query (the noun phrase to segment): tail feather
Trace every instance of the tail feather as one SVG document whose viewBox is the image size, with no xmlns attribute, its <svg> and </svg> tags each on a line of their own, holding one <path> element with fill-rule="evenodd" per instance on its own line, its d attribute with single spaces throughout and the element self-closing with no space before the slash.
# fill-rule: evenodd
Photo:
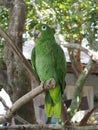
<svg viewBox="0 0 98 130">
<path fill-rule="evenodd" d="M 53 114 L 53 102 L 50 96 L 49 92 L 46 92 L 45 99 L 45 110 L 47 117 L 51 117 Z"/>
<path fill-rule="evenodd" d="M 61 95 L 54 95 L 58 98 L 54 98 L 58 100 L 53 101 L 53 98 L 51 96 L 49 90 L 47 93 L 46 91 L 45 102 L 45 110 L 47 117 L 51 117 L 53 115 L 56 117 L 60 117 L 61 113 Z"/>
<path fill-rule="evenodd" d="M 54 105 L 53 109 L 53 113 L 55 116 L 56 117 L 60 117 L 61 115 L 61 101 L 59 102 L 58 103 Z"/>
</svg>

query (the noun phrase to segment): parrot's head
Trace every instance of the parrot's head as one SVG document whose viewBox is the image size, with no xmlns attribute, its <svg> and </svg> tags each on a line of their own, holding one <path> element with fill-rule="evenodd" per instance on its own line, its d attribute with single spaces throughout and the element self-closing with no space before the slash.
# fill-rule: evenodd
<svg viewBox="0 0 98 130">
<path fill-rule="evenodd" d="M 54 29 L 51 28 L 45 24 L 37 24 L 34 28 L 34 36 L 35 42 L 37 40 L 38 41 L 42 40 L 40 41 L 44 40 L 47 40 L 53 37 L 54 37 L 54 33 L 55 33 Z"/>
</svg>

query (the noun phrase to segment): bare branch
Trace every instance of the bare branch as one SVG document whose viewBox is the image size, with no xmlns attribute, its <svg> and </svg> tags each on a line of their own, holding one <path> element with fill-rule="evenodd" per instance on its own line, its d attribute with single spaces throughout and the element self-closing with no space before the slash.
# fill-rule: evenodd
<svg viewBox="0 0 98 130">
<path fill-rule="evenodd" d="M 64 44 L 60 44 L 67 48 L 73 49 L 77 49 L 82 51 L 87 54 L 87 55 L 91 57 L 91 59 L 97 63 L 98 63 L 98 53 L 92 50 L 85 48 L 78 44 L 74 43 L 62 43 Z"/>
<path fill-rule="evenodd" d="M 7 113 L 4 117 L 0 118 L 0 123 L 2 123 L 8 121 L 10 119 L 16 114 L 17 110 L 18 110 L 25 104 L 31 100 L 44 91 L 48 91 L 46 90 L 53 88 L 55 85 L 55 80 L 52 78 L 50 79 L 44 83 L 42 83 L 37 87 L 26 94 L 16 101 L 12 106 L 7 112 Z"/>
<path fill-rule="evenodd" d="M 72 100 L 70 107 L 69 106 L 68 111 L 69 118 L 70 120 L 78 109 L 81 101 L 81 94 L 80 93 L 82 92 L 84 84 L 92 68 L 94 64 L 95 63 L 91 61 L 93 60 L 90 60 L 80 75 L 78 79 L 75 84 L 75 87 Z"/>
<path fill-rule="evenodd" d="M 6 127 L 1 127 L 0 130 L 5 130 L 3 129 L 10 130 L 64 130 L 63 126 L 58 124 L 43 124 L 45 125 L 41 124 L 34 124 L 32 125 L 12 125 L 5 128 Z M 65 129 L 69 129 L 68 126 L 66 126 L 67 128 Z M 78 128 L 76 127 L 76 130 L 80 128 Z M 96 126 L 95 129 L 97 128 Z M 93 127 L 94 127 L 94 126 L 93 125 Z"/>
<path fill-rule="evenodd" d="M 92 113 L 97 109 L 98 109 L 98 104 L 97 104 L 88 112 L 87 113 L 81 121 L 80 120 L 79 126 L 86 126 L 87 124 L 87 122 Z"/>
<path fill-rule="evenodd" d="M 14 116 L 14 118 L 18 120 L 20 122 L 24 124 L 31 124 L 28 122 L 18 115 Z M 0 96 L 0 101 L 1 101 L 3 105 L 7 112 L 9 109 L 9 107 L 6 103 L 4 99 Z"/>
<path fill-rule="evenodd" d="M 8 108 L 9 110 L 9 108 L 6 103 L 4 99 L 0 96 L 0 100 L 7 111 Z"/>
<path fill-rule="evenodd" d="M 18 115 L 17 115 L 15 116 L 14 117 L 14 118 L 23 124 L 32 124 L 30 123 L 29 122 Z"/>
</svg>

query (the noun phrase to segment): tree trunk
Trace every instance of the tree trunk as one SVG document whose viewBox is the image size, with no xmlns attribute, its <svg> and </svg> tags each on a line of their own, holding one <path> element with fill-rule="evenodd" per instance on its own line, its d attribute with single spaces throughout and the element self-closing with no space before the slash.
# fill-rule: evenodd
<svg viewBox="0 0 98 130">
<path fill-rule="evenodd" d="M 8 87 L 6 91 L 7 91 L 11 98 L 12 102 L 14 102 L 29 91 L 31 90 L 31 79 L 29 74 L 25 69 L 18 58 L 16 54 L 12 53 L 12 52 L 11 48 L 7 45 L 5 47 L 5 60 L 7 68 L 8 82 Z M 10 19 L 8 29 L 8 33 L 12 40 L 13 40 L 13 44 L 16 44 L 22 52 L 22 36 L 24 27 L 25 19 L 26 10 L 26 6 L 23 0 L 13 0 L 12 3 L 12 5 L 10 7 Z M 17 110 L 17 114 L 30 123 L 35 123 L 35 117 L 33 104 L 32 100 L 25 105 L 23 107 L 22 106 L 18 112 Z M 18 123 L 20 122 L 15 121 Z"/>
</svg>

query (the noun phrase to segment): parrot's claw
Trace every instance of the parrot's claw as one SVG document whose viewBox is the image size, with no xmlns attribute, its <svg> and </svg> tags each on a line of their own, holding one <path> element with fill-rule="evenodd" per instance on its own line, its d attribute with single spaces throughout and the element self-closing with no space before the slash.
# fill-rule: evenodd
<svg viewBox="0 0 98 130">
<path fill-rule="evenodd" d="M 55 81 L 52 77 L 51 79 L 47 80 L 44 84 L 44 89 L 47 90 L 55 87 L 56 82 Z"/>
</svg>

